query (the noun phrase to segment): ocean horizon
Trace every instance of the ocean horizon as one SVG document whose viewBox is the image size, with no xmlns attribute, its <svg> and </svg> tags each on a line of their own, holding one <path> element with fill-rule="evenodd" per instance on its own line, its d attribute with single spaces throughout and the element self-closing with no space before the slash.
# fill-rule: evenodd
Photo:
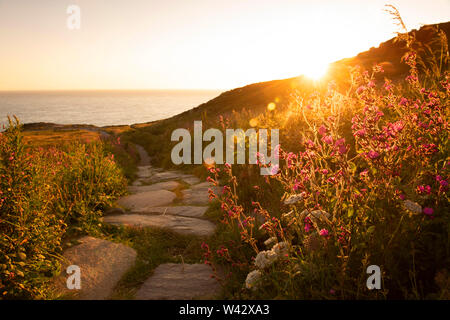
<svg viewBox="0 0 450 320">
<path fill-rule="evenodd" d="M 223 91 L 217 90 L 183 90 L 177 89 L 153 90 L 57 90 L 27 91 L 0 91 L 0 123 L 2 127 L 8 123 L 7 116 L 17 116 L 21 123 L 29 123 L 44 122 L 60 124 L 86 124 L 98 126 L 125 125 L 148 122 L 167 118 L 193 108 L 218 96 Z"/>
</svg>

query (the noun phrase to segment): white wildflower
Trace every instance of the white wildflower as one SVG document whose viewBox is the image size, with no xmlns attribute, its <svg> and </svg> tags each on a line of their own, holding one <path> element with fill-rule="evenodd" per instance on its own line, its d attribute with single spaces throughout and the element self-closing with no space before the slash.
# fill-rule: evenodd
<svg viewBox="0 0 450 320">
<path fill-rule="evenodd" d="M 282 242 L 275 244 L 271 250 L 262 251 L 258 253 L 255 259 L 255 264 L 257 268 L 262 269 L 263 269 L 269 266 L 281 257 L 285 255 L 289 252 L 289 246 L 287 242 Z M 275 240 L 277 239 L 274 236 Z M 269 239 L 270 240 L 273 238 Z"/>
<path fill-rule="evenodd" d="M 422 208 L 418 203 L 408 200 L 406 200 L 403 202 L 406 209 L 414 213 L 418 214 L 422 213 Z"/>
<path fill-rule="evenodd" d="M 255 259 L 255 264 L 257 268 L 262 269 L 263 269 L 275 262 L 277 258 L 278 258 L 276 253 L 272 250 L 268 250 L 266 251 L 262 251 L 258 253 Z"/>
<path fill-rule="evenodd" d="M 272 250 L 276 255 L 277 257 L 281 257 L 287 254 L 288 254 L 289 250 L 289 246 L 287 242 L 279 242 L 281 243 L 277 243 L 272 249 Z"/>
<path fill-rule="evenodd" d="M 296 203 L 302 200 L 303 200 L 304 196 L 303 194 L 293 194 L 295 195 L 290 195 L 284 202 L 284 204 L 288 204 L 287 205 Z"/>
<path fill-rule="evenodd" d="M 305 216 L 309 214 L 309 211 L 310 210 L 306 209 L 302 211 L 299 215 L 299 216 L 302 220 Z"/>
<path fill-rule="evenodd" d="M 315 210 L 311 212 L 310 211 L 310 215 L 314 218 L 321 220 L 325 219 L 323 218 L 329 219 L 330 215 L 329 213 L 321 210 Z"/>
<path fill-rule="evenodd" d="M 276 237 L 272 237 L 268 239 L 264 242 L 264 243 L 266 247 L 271 247 L 273 243 L 277 242 L 277 238 Z"/>
<path fill-rule="evenodd" d="M 256 289 L 258 283 L 260 279 L 262 274 L 261 271 L 257 270 L 254 270 L 248 274 L 245 281 L 245 285 L 247 289 Z"/>
</svg>

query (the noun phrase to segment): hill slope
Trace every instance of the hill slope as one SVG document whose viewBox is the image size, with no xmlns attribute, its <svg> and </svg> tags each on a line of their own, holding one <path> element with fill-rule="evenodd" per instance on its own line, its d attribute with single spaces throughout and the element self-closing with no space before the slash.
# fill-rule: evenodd
<svg viewBox="0 0 450 320">
<path fill-rule="evenodd" d="M 293 78 L 264 82 L 252 84 L 225 92 L 213 99 L 195 108 L 168 119 L 161 121 L 166 122 L 189 120 L 193 118 L 200 119 L 202 114 L 207 113 L 208 116 L 226 115 L 233 110 L 238 112 L 245 108 L 257 113 L 263 111 L 266 107 L 268 103 L 276 101 L 278 106 L 282 107 L 289 102 L 292 91 L 295 88 L 303 90 L 310 86 L 312 82 L 301 76 Z M 339 82 L 345 81 L 348 72 L 348 68 L 358 65 L 366 69 L 370 70 L 375 63 L 381 64 L 385 70 L 384 76 L 391 78 L 398 78 L 406 74 L 408 67 L 400 61 L 407 50 L 405 41 L 398 41 L 397 37 L 394 38 L 382 43 L 377 47 L 361 53 L 354 57 L 340 60 L 331 64 L 328 75 L 325 80 L 335 80 Z M 418 30 L 413 30 L 409 33 L 414 36 L 417 42 L 418 50 L 424 50 L 428 47 L 433 48 L 436 44 L 437 39 L 436 34 L 436 28 L 438 28 L 446 34 L 448 48 L 448 39 L 450 39 L 450 22 L 424 26 Z"/>
</svg>

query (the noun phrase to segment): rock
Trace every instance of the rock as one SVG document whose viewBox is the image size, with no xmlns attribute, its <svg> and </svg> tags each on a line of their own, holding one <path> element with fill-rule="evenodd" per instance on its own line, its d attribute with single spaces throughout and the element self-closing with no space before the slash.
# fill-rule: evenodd
<svg viewBox="0 0 450 320">
<path fill-rule="evenodd" d="M 209 208 L 206 206 L 174 206 L 170 207 L 153 207 L 149 209 L 149 212 L 144 212 L 146 213 L 150 213 L 165 214 L 182 216 L 191 217 L 202 217 L 207 210 Z"/>
<path fill-rule="evenodd" d="M 175 300 L 210 299 L 215 297 L 219 293 L 220 287 L 217 281 L 211 277 L 212 271 L 208 265 L 202 264 L 177 264 L 169 263 L 158 266 L 151 277 L 147 279 L 137 293 L 136 298 L 142 300 Z"/>
<path fill-rule="evenodd" d="M 98 300 L 107 299 L 112 293 L 114 288 L 125 272 L 134 265 L 136 257 L 135 250 L 124 245 L 87 236 L 80 239 L 81 244 L 79 244 L 66 250 L 63 255 L 65 259 L 63 263 L 61 275 L 56 278 L 54 283 L 58 292 L 65 294 L 75 294 L 76 298 L 90 300 Z M 66 274 L 66 270 L 69 265 L 76 265 L 80 267 L 81 279 L 81 290 L 69 290 L 66 283 L 68 275 Z"/>
<path fill-rule="evenodd" d="M 183 173 L 176 171 L 163 171 L 161 172 L 156 172 L 151 176 L 150 181 L 155 182 L 153 183 L 169 180 L 182 180 L 185 178 L 189 178 L 193 176 L 191 175 L 183 174 Z"/>
<path fill-rule="evenodd" d="M 205 189 L 206 191 L 209 187 L 210 188 L 215 186 L 211 183 L 207 181 L 205 182 L 204 182 L 197 184 L 193 186 L 192 185 L 192 190 Z"/>
<path fill-rule="evenodd" d="M 176 197 L 175 193 L 165 190 L 158 190 L 156 191 L 149 191 L 123 197 L 124 198 L 119 199 L 117 203 L 122 206 L 133 211 L 142 212 L 146 211 L 150 207 L 154 207 L 163 206 L 171 203 Z"/>
<path fill-rule="evenodd" d="M 122 225 L 134 227 L 150 227 L 165 228 L 184 235 L 209 236 L 213 234 L 215 229 L 215 225 L 208 221 L 200 219 L 185 217 L 170 215 L 152 215 L 130 214 L 124 214 L 126 215 L 108 216 L 103 218 L 103 221 L 110 224 L 118 225 Z"/>
<path fill-rule="evenodd" d="M 132 186 L 141 186 L 142 185 L 142 181 L 138 180 L 135 180 L 132 184 Z"/>
<path fill-rule="evenodd" d="M 220 188 L 212 185 L 207 182 L 206 183 L 202 183 L 194 185 L 190 188 L 182 191 L 183 197 L 183 203 L 190 205 L 207 205 L 209 202 L 209 194 L 208 189 L 212 189 L 217 195 L 220 191 Z"/>
<path fill-rule="evenodd" d="M 145 166 L 139 166 L 138 169 L 137 174 L 138 178 L 150 178 L 154 173 L 151 166 L 149 165 Z"/>
<path fill-rule="evenodd" d="M 193 191 L 193 190 L 188 189 L 182 191 L 183 197 L 183 203 L 189 205 L 207 205 L 209 202 L 209 197 L 207 191 L 197 192 Z"/>
<path fill-rule="evenodd" d="M 189 175 L 189 176 L 184 177 L 182 180 L 190 185 L 194 185 L 200 183 L 200 179 L 194 176 Z"/>
<path fill-rule="evenodd" d="M 134 194 L 139 193 L 150 191 L 165 190 L 172 190 L 176 188 L 180 185 L 178 182 L 174 181 L 165 181 L 167 182 L 163 182 L 152 184 L 153 185 L 135 186 L 129 186 L 128 189 L 129 192 Z"/>
</svg>

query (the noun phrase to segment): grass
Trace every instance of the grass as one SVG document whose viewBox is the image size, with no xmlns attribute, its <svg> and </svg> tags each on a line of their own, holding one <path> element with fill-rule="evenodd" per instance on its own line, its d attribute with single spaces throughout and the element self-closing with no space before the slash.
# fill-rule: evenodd
<svg viewBox="0 0 450 320">
<path fill-rule="evenodd" d="M 128 142 L 122 143 L 116 138 L 131 128 L 128 126 L 116 126 L 96 129 L 108 133 L 110 137 L 102 137 L 99 131 L 80 129 L 74 129 L 69 126 L 65 130 L 57 129 L 49 129 L 41 128 L 38 130 L 28 130 L 23 131 L 23 142 L 26 147 L 37 148 L 64 148 L 76 143 L 86 144 L 94 142 L 103 142 L 108 151 L 113 154 L 123 173 L 130 183 L 136 178 L 137 169 L 137 165 L 139 161 L 139 156 L 133 144 Z"/>
<path fill-rule="evenodd" d="M 94 141 L 100 141 L 100 137 L 99 133 L 91 131 L 85 130 L 59 131 L 51 130 L 42 130 L 38 131 L 23 131 L 23 140 L 24 144 L 28 146 L 41 147 L 59 147 L 64 145 L 71 144 L 75 142 L 86 143 Z"/>
</svg>

